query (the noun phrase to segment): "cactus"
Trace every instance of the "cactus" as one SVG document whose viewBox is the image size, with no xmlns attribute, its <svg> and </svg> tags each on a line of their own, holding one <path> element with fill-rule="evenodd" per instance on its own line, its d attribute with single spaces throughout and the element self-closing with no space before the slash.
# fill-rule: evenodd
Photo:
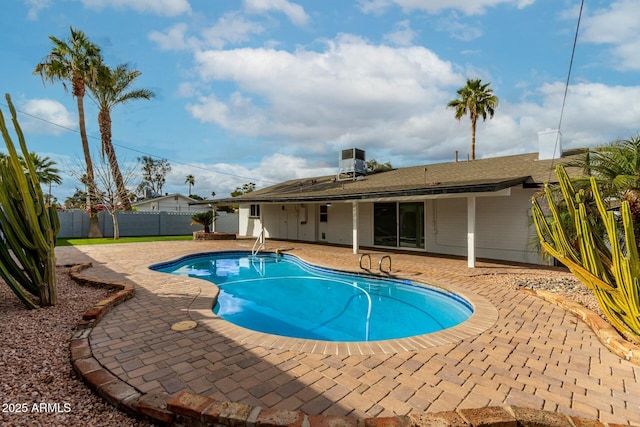
<svg viewBox="0 0 640 427">
<path fill-rule="evenodd" d="M 59 223 L 56 208 L 47 209 L 34 166 L 31 159 L 10 97 L 7 93 L 6 97 L 24 161 L 23 166 L 10 135 L 2 112 L 0 109 L 0 128 L 8 153 L 0 162 L 0 275 L 27 308 L 33 308 L 53 305 L 57 304 L 57 288 L 55 266 L 55 238 L 59 230 Z M 31 296 L 38 297 L 38 303 Z"/>
<path fill-rule="evenodd" d="M 597 215 L 587 215 L 586 194 L 584 190 L 576 191 L 563 167 L 558 164 L 556 171 L 566 208 L 573 221 L 574 230 L 564 226 L 560 220 L 560 208 L 549 186 L 545 185 L 545 196 L 550 213 L 547 217 L 536 198 L 532 199 L 533 206 L 532 210 L 534 222 L 542 247 L 551 255 L 563 264 L 594 293 L 605 315 L 614 328 L 629 341 L 640 344 L 640 264 L 629 203 L 623 200 L 620 209 L 621 225 L 614 212 L 607 209 L 601 196 L 596 180 L 592 177 L 590 181 L 593 196 L 597 209 Z M 605 233 L 598 233 L 599 225 L 604 226 Z"/>
</svg>

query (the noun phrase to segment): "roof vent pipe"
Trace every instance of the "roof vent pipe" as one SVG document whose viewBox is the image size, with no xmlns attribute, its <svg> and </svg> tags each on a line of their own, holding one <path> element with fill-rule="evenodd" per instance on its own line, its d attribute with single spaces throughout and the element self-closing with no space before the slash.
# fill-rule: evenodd
<svg viewBox="0 0 640 427">
<path fill-rule="evenodd" d="M 558 129 L 547 129 L 538 133 L 539 154 L 538 159 L 543 160 L 557 159 L 562 157 L 561 133 Z"/>
</svg>

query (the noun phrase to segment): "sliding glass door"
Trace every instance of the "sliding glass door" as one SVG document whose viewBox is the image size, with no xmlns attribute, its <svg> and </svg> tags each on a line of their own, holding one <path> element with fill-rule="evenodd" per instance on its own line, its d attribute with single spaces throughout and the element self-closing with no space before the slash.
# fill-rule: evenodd
<svg viewBox="0 0 640 427">
<path fill-rule="evenodd" d="M 374 203 L 374 245 L 379 246 L 388 246 L 393 247 L 397 246 L 397 208 L 396 203 Z"/>
<path fill-rule="evenodd" d="M 374 203 L 374 245 L 379 246 L 394 247 L 417 248 L 425 248 L 424 225 L 424 202 L 413 202 L 411 203 Z"/>
<path fill-rule="evenodd" d="M 399 247 L 416 248 L 425 248 L 424 237 L 424 202 L 418 202 L 416 203 L 399 203 Z"/>
</svg>

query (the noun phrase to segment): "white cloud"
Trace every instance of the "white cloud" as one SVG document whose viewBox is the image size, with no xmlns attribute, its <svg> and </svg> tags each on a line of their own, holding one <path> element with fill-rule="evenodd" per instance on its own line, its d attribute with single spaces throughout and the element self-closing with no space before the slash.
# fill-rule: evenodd
<svg viewBox="0 0 640 427">
<path fill-rule="evenodd" d="M 410 21 L 406 20 L 400 22 L 396 24 L 396 29 L 392 32 L 384 35 L 384 40 L 388 41 L 395 45 L 400 46 L 410 46 L 415 38 L 417 34 L 411 29 Z"/>
<path fill-rule="evenodd" d="M 251 35 L 261 34 L 265 29 L 259 24 L 250 21 L 240 14 L 236 12 L 232 12 L 224 15 L 212 26 L 202 29 L 195 29 L 184 23 L 177 23 L 163 32 L 159 31 L 152 31 L 149 35 L 149 39 L 154 42 L 163 50 L 197 50 L 203 48 L 208 48 L 221 49 L 230 44 L 238 44 L 249 40 Z M 194 35 L 198 32 L 198 36 Z"/>
<path fill-rule="evenodd" d="M 376 128 L 392 128 L 407 117 L 434 104 L 442 104 L 449 87 L 462 79 L 454 73 L 450 63 L 441 60 L 429 50 L 422 47 L 395 48 L 373 45 L 357 37 L 343 35 L 337 39 L 329 42 L 322 53 L 300 49 L 292 53 L 284 51 L 264 49 L 239 49 L 220 51 L 204 51 L 196 54 L 197 71 L 204 82 L 233 81 L 239 89 L 225 101 L 212 93 L 189 106 L 191 113 L 202 121 L 216 123 L 228 130 L 246 135 L 268 135 L 282 137 L 294 144 L 309 141 L 337 141 L 341 139 L 359 140 L 362 132 Z M 377 141 L 381 136 L 371 135 Z"/>
<path fill-rule="evenodd" d="M 476 15 L 485 13 L 487 9 L 503 4 L 511 4 L 521 9 L 533 4 L 535 0 L 476 0 L 472 1 L 466 0 L 359 0 L 358 4 L 363 13 L 382 14 L 393 4 L 402 8 L 404 12 L 410 12 L 414 10 L 421 10 L 434 14 L 450 9 L 459 11 L 467 15 Z"/>
<path fill-rule="evenodd" d="M 243 16 L 238 13 L 229 13 L 220 17 L 216 24 L 201 32 L 206 45 L 218 49 L 222 48 L 227 44 L 237 44 L 249 40 L 249 35 L 262 33 L 264 30 L 262 26 L 254 22 L 249 21 Z"/>
<path fill-rule="evenodd" d="M 291 22 L 298 26 L 303 26 L 308 22 L 309 18 L 303 7 L 295 3 L 293 3 L 287 0 L 245 0 L 244 2 L 245 8 L 248 12 L 262 14 L 271 11 L 277 11 L 286 15 Z"/>
<path fill-rule="evenodd" d="M 68 129 L 76 129 L 77 123 L 73 116 L 62 104 L 57 101 L 49 99 L 31 99 L 21 104 L 21 111 L 28 114 L 20 118 L 20 123 L 23 130 L 27 133 L 57 135 L 68 132 Z"/>
<path fill-rule="evenodd" d="M 336 156 L 336 165 L 313 164 L 309 159 L 280 153 L 276 153 L 262 159 L 259 165 L 253 172 L 258 176 L 260 176 L 269 181 L 276 182 L 280 182 L 291 179 L 321 176 L 330 175 L 336 173 L 337 163 L 337 154 Z"/>
<path fill-rule="evenodd" d="M 153 31 L 148 35 L 149 39 L 157 44 L 161 50 L 171 51 L 176 50 L 194 49 L 198 47 L 200 42 L 195 37 L 187 37 L 188 25 L 184 23 L 177 23 L 164 32 L 157 31 Z"/>
<path fill-rule="evenodd" d="M 471 41 L 479 38 L 483 35 L 482 24 L 478 23 L 471 24 L 462 22 L 456 12 L 451 12 L 448 16 L 444 17 L 438 22 L 437 27 L 438 30 L 447 32 L 452 38 L 464 41 Z"/>
<path fill-rule="evenodd" d="M 51 4 L 51 0 L 25 0 L 26 5 L 28 6 L 28 10 L 27 17 L 30 20 L 37 20 L 40 12 L 45 9 L 49 8 Z"/>
<path fill-rule="evenodd" d="M 85 7 L 96 9 L 103 9 L 107 7 L 112 7 L 118 9 L 131 9 L 143 13 L 150 13 L 165 16 L 176 16 L 191 13 L 191 7 L 188 0 L 100 0 L 80 0 Z"/>
<path fill-rule="evenodd" d="M 447 102 L 455 97 L 455 91 L 464 84 L 464 77 L 456 73 L 451 64 L 438 58 L 434 53 L 422 47 L 392 47 L 372 44 L 355 36 L 343 35 L 328 43 L 322 52 L 300 49 L 294 52 L 264 49 L 239 49 L 199 52 L 196 56 L 196 67 L 204 85 L 227 80 L 235 84 L 237 90 L 227 97 L 218 96 L 211 89 L 187 107 L 192 115 L 205 123 L 214 123 L 232 134 L 259 137 L 277 142 L 272 151 L 309 159 L 320 158 L 342 148 L 356 146 L 367 150 L 369 157 L 402 165 L 453 159 L 456 149 L 461 159 L 466 157 L 470 138 L 468 118 L 456 121 L 451 110 L 446 109 Z M 565 147 L 591 146 L 636 133 L 640 107 L 627 100 L 640 98 L 640 86 L 608 86 L 601 84 L 584 82 L 570 87 L 562 126 Z M 564 87 L 562 81 L 531 88 L 531 96 L 537 100 L 517 102 L 503 98 L 494 118 L 478 125 L 478 155 L 482 157 L 537 151 L 537 132 L 558 125 Z M 483 76 L 484 80 L 491 81 L 491 76 Z"/>
<path fill-rule="evenodd" d="M 186 175 L 194 174 L 195 184 L 192 188 L 192 193 L 207 198 L 211 198 L 211 192 L 215 190 L 216 198 L 230 197 L 230 193 L 243 184 L 250 182 L 255 182 L 257 188 L 261 188 L 290 179 L 330 175 L 336 173 L 337 167 L 337 159 L 335 165 L 328 165 L 313 163 L 305 158 L 278 153 L 261 158 L 257 166 L 249 167 L 236 164 L 224 163 L 207 164 L 203 163 L 179 164 L 172 165 L 172 171 L 168 174 L 164 192 L 188 194 L 188 185 L 184 183 Z"/>
<path fill-rule="evenodd" d="M 357 0 L 357 4 L 359 8 L 362 12 L 366 14 L 370 14 L 379 15 L 384 13 L 394 3 L 390 0 Z"/>
<path fill-rule="evenodd" d="M 589 43 L 609 45 L 612 60 L 612 65 L 623 70 L 640 70 L 640 57 L 638 53 L 640 49 L 640 40 L 638 36 L 638 21 L 640 21 L 640 3 L 636 0 L 622 0 L 613 2 L 606 8 L 597 9 L 584 17 L 582 41 Z"/>
</svg>

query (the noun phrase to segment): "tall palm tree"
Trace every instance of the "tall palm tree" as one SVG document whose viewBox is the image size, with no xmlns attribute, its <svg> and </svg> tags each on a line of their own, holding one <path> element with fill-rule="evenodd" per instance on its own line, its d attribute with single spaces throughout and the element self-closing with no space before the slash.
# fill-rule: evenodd
<svg viewBox="0 0 640 427">
<path fill-rule="evenodd" d="M 60 185 L 62 183 L 62 179 L 59 174 L 59 169 L 55 167 L 56 162 L 51 159 L 47 156 L 42 157 L 34 152 L 29 152 L 29 157 L 33 165 L 39 182 L 45 184 L 49 187 L 46 201 L 48 206 L 50 204 L 51 196 L 51 188 L 53 183 Z M 20 161 L 26 169 L 26 162 L 21 157 Z"/>
<path fill-rule="evenodd" d="M 66 82 L 71 82 L 72 90 L 72 95 L 76 98 L 79 122 L 79 127 L 86 166 L 86 182 L 90 195 L 96 195 L 96 190 L 93 167 L 86 130 L 84 107 L 84 98 L 87 84 L 92 85 L 97 78 L 98 65 L 102 63 L 100 48 L 89 40 L 83 32 L 70 27 L 71 37 L 66 41 L 58 39 L 53 36 L 49 37 L 53 44 L 51 52 L 36 67 L 33 72 L 36 75 L 40 75 L 43 81 L 52 83 L 61 80 L 66 91 L 67 89 Z M 89 237 L 102 237 L 99 226 L 97 212 L 91 209 L 89 196 L 90 225 L 89 230 Z"/>
<path fill-rule="evenodd" d="M 98 121 L 101 135 L 101 144 L 102 156 L 106 155 L 108 160 L 110 169 L 117 189 L 118 197 L 125 211 L 131 210 L 131 201 L 120 170 L 112 140 L 112 128 L 111 111 L 115 106 L 139 99 L 150 99 L 156 95 L 152 91 L 144 89 L 131 89 L 131 85 L 142 73 L 136 70 L 130 70 L 127 64 L 121 64 L 115 68 L 111 68 L 105 65 L 98 66 L 97 80 L 88 86 L 99 109 Z"/>
<path fill-rule="evenodd" d="M 465 87 L 461 88 L 457 91 L 458 98 L 453 100 L 448 103 L 447 108 L 455 108 L 455 118 L 460 121 L 464 115 L 469 114 L 471 122 L 472 137 L 471 142 L 471 159 L 475 160 L 475 150 L 476 128 L 477 119 L 482 116 L 483 122 L 488 116 L 492 118 L 500 100 L 493 94 L 493 89 L 489 88 L 490 83 L 482 84 L 480 79 L 473 80 L 468 79 Z"/>
<path fill-rule="evenodd" d="M 186 178 L 185 183 L 188 184 L 189 188 L 189 196 L 191 196 L 191 192 L 192 186 L 196 185 L 195 184 L 195 179 L 193 175 L 191 174 L 190 174 L 186 176 Z"/>
</svg>

